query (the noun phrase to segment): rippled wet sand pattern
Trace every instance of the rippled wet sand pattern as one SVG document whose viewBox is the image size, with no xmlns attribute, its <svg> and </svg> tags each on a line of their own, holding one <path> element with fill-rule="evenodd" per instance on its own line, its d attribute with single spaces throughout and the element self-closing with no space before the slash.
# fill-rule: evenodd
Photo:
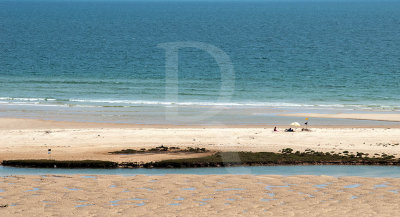
<svg viewBox="0 0 400 217">
<path fill-rule="evenodd" d="M 0 205 L 9 205 L 0 209 L 0 216 L 119 216 L 123 215 L 136 216 L 222 216 L 226 215 L 245 216 L 370 216 L 396 216 L 400 210 L 400 198 L 398 192 L 400 188 L 400 179 L 388 178 L 333 177 L 323 176 L 293 176 L 289 177 L 281 176 L 223 175 L 208 175 L 122 176 L 103 175 L 99 176 L 85 176 L 81 175 L 67 176 L 48 175 L 50 176 L 22 176 L 0 177 Z"/>
</svg>

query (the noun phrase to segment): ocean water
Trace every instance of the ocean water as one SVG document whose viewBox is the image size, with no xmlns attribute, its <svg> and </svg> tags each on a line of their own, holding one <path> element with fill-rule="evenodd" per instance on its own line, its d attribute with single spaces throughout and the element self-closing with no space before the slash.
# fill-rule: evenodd
<svg viewBox="0 0 400 217">
<path fill-rule="evenodd" d="M 215 120 L 225 123 L 234 117 L 239 123 L 264 123 L 272 120 L 265 117 L 285 109 L 289 111 L 317 110 L 342 111 L 400 111 L 400 1 L 387 2 L 365 1 L 343 2 L 318 1 L 278 2 L 259 1 L 255 2 L 164 2 L 42 1 L 34 1 L 0 1 L 0 116 L 32 117 L 88 120 L 141 123 L 168 123 L 201 113 L 207 114 L 197 119 L 190 119 L 186 123 Z M 221 73 L 220 62 L 204 50 L 188 47 L 179 49 L 176 65 L 178 69 L 175 77 L 168 76 L 167 53 L 159 44 L 173 42 L 191 44 L 200 42 L 217 48 L 229 58 L 222 61 L 222 66 L 230 66 L 234 70 L 227 76 Z"/>
</svg>

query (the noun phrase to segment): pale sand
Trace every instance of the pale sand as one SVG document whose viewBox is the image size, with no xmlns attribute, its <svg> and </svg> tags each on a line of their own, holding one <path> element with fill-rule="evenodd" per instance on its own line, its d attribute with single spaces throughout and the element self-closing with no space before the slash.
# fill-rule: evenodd
<svg viewBox="0 0 400 217">
<path fill-rule="evenodd" d="M 60 160 L 81 160 L 86 159 L 109 160 L 119 162 L 144 162 L 175 158 L 203 156 L 206 154 L 196 154 L 188 155 L 184 154 L 166 155 L 157 154 L 147 155 L 111 155 L 107 152 L 130 148 L 152 148 L 160 145 L 186 147 L 203 147 L 213 151 L 268 151 L 277 152 L 282 149 L 290 147 L 296 150 L 303 151 L 308 148 L 313 150 L 326 152 L 331 151 L 338 153 L 346 150 L 353 153 L 362 152 L 371 154 L 382 153 L 397 155 L 400 151 L 400 128 L 312 128 L 312 132 L 304 132 L 286 133 L 281 128 L 279 132 L 273 132 L 272 128 L 254 127 L 241 128 L 229 127 L 209 127 L 205 128 L 197 127 L 143 127 L 133 126 L 118 128 L 115 123 L 106 128 L 107 124 L 99 124 L 98 128 L 95 123 L 77 123 L 46 121 L 38 121 L 40 126 L 46 126 L 46 128 L 39 128 L 35 120 L 13 119 L 0 119 L 0 148 L 0 160 L 11 159 L 45 159 L 49 157 L 46 149 L 52 148 L 52 158 Z M 11 121 L 14 127 L 9 130 L 5 127 Z M 24 121 L 29 122 L 26 126 Z"/>
<path fill-rule="evenodd" d="M 70 176 L 29 176 L 1 177 L 0 182 L 0 205 L 9 205 L 0 209 L 0 216 L 129 216 L 364 216 L 397 216 L 400 211 L 400 198 L 398 192 L 400 188 L 400 179 L 390 178 L 331 177 L 325 176 L 296 176 L 288 177 L 265 175 L 261 176 L 243 175 L 182 175 L 148 176 L 141 175 L 128 177 L 107 175 L 88 177 L 83 177 L 78 175 Z M 351 188 L 355 183 L 361 186 Z"/>
<path fill-rule="evenodd" d="M 315 118 L 329 118 L 344 119 L 365 120 L 383 121 L 387 121 L 400 122 L 400 114 L 389 114 L 385 113 L 379 114 L 365 113 L 344 113 L 330 114 L 310 113 L 293 113 L 291 114 L 281 114 L 280 116 L 304 117 Z"/>
<path fill-rule="evenodd" d="M 192 175 L 138 176 L 129 177 L 105 175 L 92 177 L 72 176 L 28 176 L 6 177 L 0 179 L 0 205 L 9 205 L 0 209 L 0 216 L 230 216 L 396 216 L 400 211 L 398 191 L 400 187 L 400 179 L 346 177 L 338 178 L 323 176 L 295 176 L 291 177 L 238 175 L 212 175 L 202 176 Z M 130 148 L 148 148 L 161 145 L 187 147 L 203 147 L 216 151 L 277 151 L 288 147 L 302 151 L 308 148 L 318 151 L 330 151 L 341 152 L 345 150 L 356 152 L 397 154 L 400 150 L 400 136 L 400 128 L 313 128 L 311 132 L 297 132 L 293 133 L 273 132 L 271 127 L 266 128 L 253 126 L 214 126 L 210 127 L 188 126 L 148 126 L 45 121 L 21 119 L 0 119 L 0 160 L 9 159 L 37 159 L 48 158 L 47 149 L 52 148 L 52 159 L 69 160 L 96 159 L 122 162 L 131 161 L 150 161 L 174 158 L 201 156 L 205 154 L 181 155 L 110 155 L 106 152 Z M 356 188 L 343 188 L 353 184 L 362 184 Z"/>
</svg>

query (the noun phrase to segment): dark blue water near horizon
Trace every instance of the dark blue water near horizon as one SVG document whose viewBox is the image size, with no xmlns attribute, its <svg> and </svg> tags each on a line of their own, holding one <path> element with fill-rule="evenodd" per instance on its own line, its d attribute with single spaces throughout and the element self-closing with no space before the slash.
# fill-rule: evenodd
<svg viewBox="0 0 400 217">
<path fill-rule="evenodd" d="M 400 2 L 191 2 L 57 2 L 43 1 L 21 2 L 1 2 L 0 8 L 0 105 L 16 104 L 20 105 L 105 106 L 168 105 L 207 105 L 220 104 L 224 105 L 311 106 L 329 106 L 400 110 Z M 177 100 L 166 98 L 165 51 L 157 47 L 160 43 L 189 41 L 207 43 L 224 51 L 230 58 L 234 68 L 234 87 L 225 92 L 221 90 L 221 75 L 217 64 L 213 58 L 204 51 L 190 48 L 182 49 L 179 55 L 179 88 Z M 218 101 L 219 95 L 230 95 L 225 101 Z"/>
</svg>

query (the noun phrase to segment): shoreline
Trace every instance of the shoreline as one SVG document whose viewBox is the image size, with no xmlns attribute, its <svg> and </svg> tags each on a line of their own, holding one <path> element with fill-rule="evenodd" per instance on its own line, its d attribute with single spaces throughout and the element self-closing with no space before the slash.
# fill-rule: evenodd
<svg viewBox="0 0 400 217">
<path fill-rule="evenodd" d="M 194 166 L 180 166 L 176 167 L 172 166 L 161 167 L 148 167 L 141 164 L 126 164 L 122 163 L 118 164 L 115 162 L 108 162 L 111 163 L 116 163 L 118 166 L 106 167 L 89 166 L 85 167 L 55 167 L 52 165 L 58 165 L 61 163 L 56 161 L 51 163 L 50 161 L 48 165 L 40 166 L 36 166 L 27 164 L 22 166 L 17 164 L 12 165 L 8 162 L 5 166 L 4 163 L 0 163 L 0 166 L 14 168 L 39 169 L 50 169 L 54 168 L 67 169 L 104 169 L 108 170 L 121 169 L 133 169 L 131 170 L 140 169 L 146 169 L 150 170 L 157 169 L 195 169 L 218 168 L 227 168 L 256 167 L 264 167 L 287 166 L 365 166 L 396 167 L 400 167 L 400 162 L 384 162 L 370 163 L 356 162 L 352 163 L 334 162 L 310 163 L 305 163 L 301 162 L 295 163 L 281 163 L 273 164 L 275 163 L 265 164 L 243 164 L 239 163 L 235 164 L 229 163 L 218 164 L 203 166 L 198 165 Z M 84 162 L 85 160 L 80 161 L 74 161 L 77 163 Z M 20 161 L 20 160 L 12 160 L 15 161 Z M 21 160 L 22 162 L 26 160 Z M 170 161 L 173 162 L 173 160 Z"/>
<path fill-rule="evenodd" d="M 137 169 L 141 168 L 150 169 L 181 168 L 212 168 L 235 167 L 263 166 L 302 165 L 369 165 L 392 166 L 400 166 L 400 159 L 392 155 L 383 154 L 379 156 L 369 156 L 369 154 L 357 152 L 357 154 L 349 153 L 346 151 L 342 153 L 326 152 L 326 153 L 309 150 L 302 152 L 297 151 L 293 153 L 293 149 L 289 148 L 282 149 L 280 153 L 266 152 L 219 152 L 215 153 L 202 148 L 202 152 L 195 157 L 191 157 L 191 153 L 187 151 L 192 148 L 188 148 L 184 157 L 175 159 L 170 159 L 147 162 L 119 162 L 96 160 L 63 160 L 65 161 L 46 159 L 25 159 L 3 160 L 0 165 L 5 166 L 27 168 L 62 168 L 73 169 L 77 168 L 96 169 L 111 169 L 122 168 Z M 130 154 L 132 158 L 139 155 L 145 155 L 146 153 Z M 168 152 L 168 147 L 161 147 L 166 150 L 158 152 Z M 131 151 L 137 152 L 136 150 L 128 149 Z M 125 152 L 128 150 L 123 150 L 120 152 Z M 165 156 L 169 153 L 163 153 Z"/>
<path fill-rule="evenodd" d="M 292 113 L 290 114 L 281 114 L 278 116 L 297 117 L 301 117 L 318 118 L 339 119 L 363 120 L 383 121 L 396 122 L 400 122 L 400 114 L 398 113 L 391 113 L 387 114 L 377 113 L 341 113 L 331 114 L 309 113 Z"/>
<path fill-rule="evenodd" d="M 140 124 L 120 123 L 98 122 L 88 122 L 84 121 L 80 122 L 76 121 L 69 121 L 49 120 L 37 118 L 2 117 L 0 118 L 0 130 L 12 130 L 35 129 L 74 129 L 97 128 L 153 128 L 157 129 L 182 128 L 259 128 L 288 127 L 292 127 L 288 124 L 214 124 L 172 124 Z M 379 120 L 375 120 L 378 122 L 382 121 L 385 122 L 393 122 L 393 125 L 381 125 L 377 124 L 361 125 L 329 125 L 313 124 L 308 127 L 313 128 L 364 128 L 400 128 L 400 124 L 394 124 L 399 121 Z M 317 116 L 321 115 L 321 117 L 326 118 L 343 119 L 340 117 L 331 117 L 327 115 L 311 113 L 307 114 L 299 113 L 293 114 L 284 114 L 278 116 L 299 117 L 312 117 L 313 115 Z M 363 119 L 351 118 L 354 120 L 373 120 L 371 119 Z"/>
</svg>

